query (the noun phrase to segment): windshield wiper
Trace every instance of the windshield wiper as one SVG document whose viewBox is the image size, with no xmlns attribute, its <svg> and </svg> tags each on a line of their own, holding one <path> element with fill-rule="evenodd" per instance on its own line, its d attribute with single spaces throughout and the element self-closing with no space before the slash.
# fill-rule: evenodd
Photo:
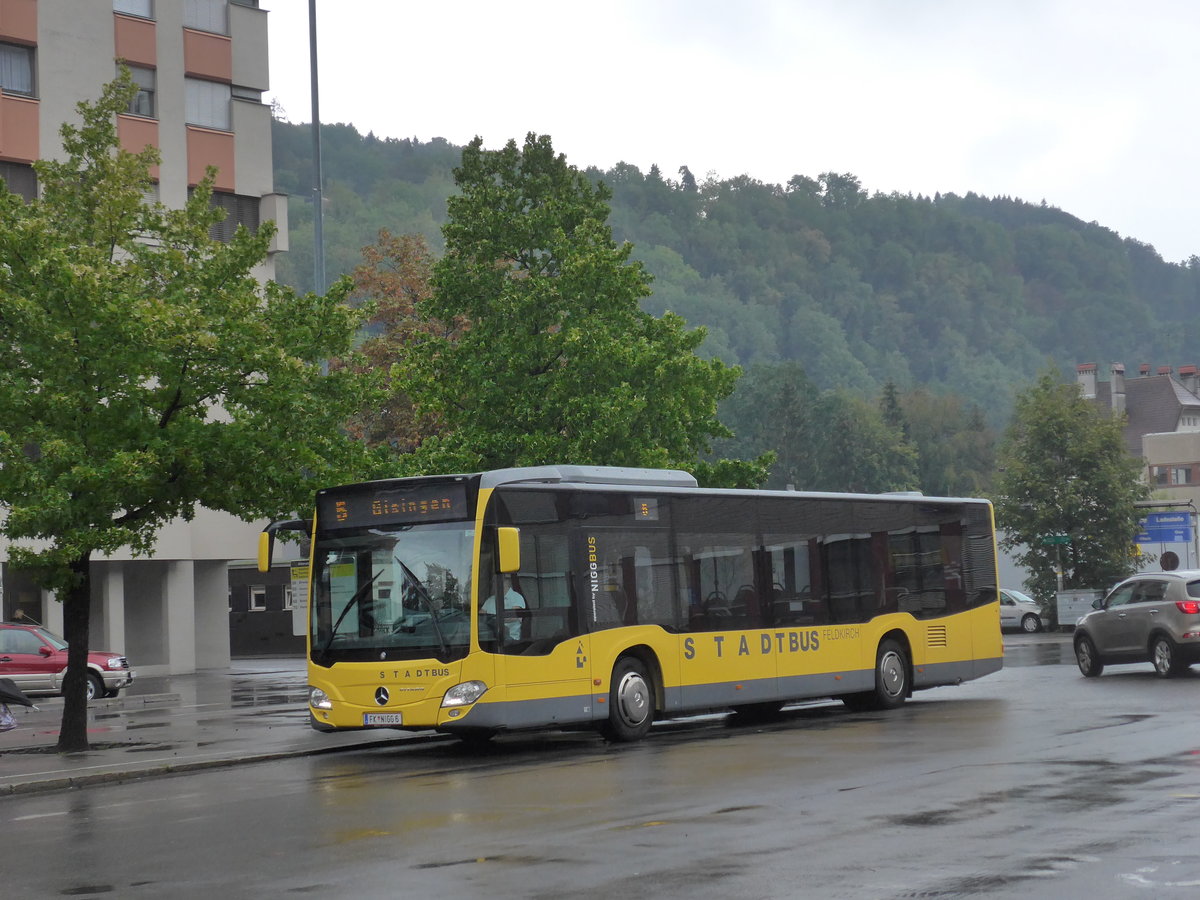
<svg viewBox="0 0 1200 900">
<path fill-rule="evenodd" d="M 361 586 L 349 600 L 339 615 L 331 630 L 328 638 L 316 653 L 321 659 L 327 659 L 331 645 L 337 634 L 341 624 L 352 607 L 359 603 L 382 573 L 382 568 L 372 576 L 370 580 Z"/>
<path fill-rule="evenodd" d="M 393 556 L 395 562 L 401 567 L 407 583 L 411 582 L 415 592 L 423 599 L 430 614 L 430 621 L 438 641 L 443 660 L 449 660 L 449 649 L 441 630 L 439 616 L 434 608 L 432 599 L 422 583 L 398 556 Z"/>
</svg>

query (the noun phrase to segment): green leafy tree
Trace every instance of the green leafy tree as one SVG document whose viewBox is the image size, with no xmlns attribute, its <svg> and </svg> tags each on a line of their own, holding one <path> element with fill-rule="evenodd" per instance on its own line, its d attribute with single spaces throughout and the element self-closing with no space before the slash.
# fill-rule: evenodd
<svg viewBox="0 0 1200 900">
<path fill-rule="evenodd" d="M 375 370 L 383 380 L 386 395 L 380 400 L 376 397 L 348 423 L 349 433 L 373 446 L 386 444 L 398 453 L 410 453 L 428 436 L 438 432 L 438 420 L 432 415 L 419 415 L 414 411 L 405 380 L 401 377 L 392 377 L 393 371 L 400 373 L 395 361 L 404 358 L 420 334 L 435 334 L 453 342 L 464 323 L 460 320 L 446 323 L 418 316 L 417 306 L 430 296 L 433 256 L 422 235 L 393 235 L 386 229 L 380 229 L 376 241 L 362 249 L 363 262 L 353 271 L 354 299 L 370 302 L 373 311 L 367 327 L 368 334 L 359 347 L 359 366 L 364 371 Z"/>
<path fill-rule="evenodd" d="M 1134 570 L 1133 543 L 1140 515 L 1136 503 L 1146 498 L 1148 489 L 1139 479 L 1140 464 L 1126 453 L 1122 436 L 1123 419 L 1098 412 L 1073 383 L 1063 384 L 1056 371 L 1048 370 L 1029 388 L 1017 396 L 1014 417 L 999 450 L 1000 471 L 996 507 L 998 529 L 1003 532 L 1002 548 L 1016 552 L 1016 560 L 1031 573 L 1025 584 L 1040 601 L 1047 605 L 1057 589 L 1057 573 L 1061 564 L 1063 589 L 1102 589 Z"/>
<path fill-rule="evenodd" d="M 774 457 L 764 486 L 773 489 L 810 489 L 815 476 L 811 444 L 815 400 L 820 393 L 799 363 L 791 362 L 773 366 L 754 366 L 743 376 L 732 395 L 720 404 L 721 420 L 733 431 L 733 436 L 716 443 L 717 452 L 748 458 L 759 457 L 769 453 Z"/>
<path fill-rule="evenodd" d="M 978 407 L 964 408 L 961 397 L 951 394 L 933 393 L 923 387 L 904 394 L 901 401 L 906 427 L 906 434 L 917 450 L 919 488 L 927 494 L 942 496 L 990 496 L 995 469 L 996 433 L 987 425 Z"/>
<path fill-rule="evenodd" d="M 908 433 L 908 425 L 899 398 L 899 393 L 894 382 L 889 379 L 885 384 L 879 402 L 879 408 L 883 423 L 889 427 L 898 430 L 907 437 Z"/>
<path fill-rule="evenodd" d="M 254 235 L 241 228 L 227 244 L 211 240 L 208 229 L 223 216 L 210 205 L 211 172 L 182 210 L 144 203 L 157 153 L 120 151 L 114 122 L 135 91 L 127 73 L 104 88 L 98 102 L 77 105 L 82 123 L 61 128 L 65 159 L 35 163 L 43 196 L 28 203 L 0 189 L 0 341 L 6 362 L 0 369 L 0 495 L 11 562 L 30 571 L 64 602 L 64 635 L 70 646 L 59 751 L 87 750 L 85 685 L 89 635 L 90 559 L 128 546 L 136 556 L 151 552 L 158 529 L 176 517 L 190 521 L 198 504 L 249 519 L 310 506 L 312 486 L 363 471 L 366 450 L 346 437 L 340 425 L 365 402 L 369 381 L 348 371 L 322 376 L 321 359 L 347 353 L 361 316 L 343 303 L 348 281 L 322 297 L 256 281 L 251 271 L 264 257 L 275 226 L 266 223 Z"/>
<path fill-rule="evenodd" d="M 770 454 L 774 457 L 766 486 L 784 489 L 871 492 L 914 489 L 916 482 L 916 450 L 906 441 L 900 427 L 888 424 L 878 408 L 843 390 L 820 392 L 797 362 L 752 368 L 731 397 L 721 405 L 724 419 L 736 433 L 734 438 L 720 443 L 720 451 L 744 456 Z"/>
<path fill-rule="evenodd" d="M 469 323 L 455 341 L 435 334 L 421 335 L 403 364 L 418 413 L 437 418 L 442 432 L 424 441 L 411 463 L 424 471 L 463 470 L 560 462 L 687 468 L 706 481 L 755 485 L 765 476 L 764 464 L 732 461 L 698 464 L 712 439 L 728 433 L 715 416 L 718 401 L 731 392 L 740 370 L 695 354 L 705 334 L 671 313 L 653 317 L 638 306 L 649 293 L 650 277 L 640 262 L 630 261 L 631 244 L 616 245 L 607 226 L 609 190 L 593 182 L 553 151 L 549 137 L 529 134 L 522 149 L 512 140 L 501 151 L 485 151 L 479 138 L 466 148 L 454 177 L 460 193 L 449 200 L 449 220 L 443 230 L 447 252 L 434 266 L 433 295 L 417 304 L 423 315 L 446 323 L 462 319 Z"/>
<path fill-rule="evenodd" d="M 911 490 L 917 487 L 916 450 L 905 440 L 901 431 L 886 424 L 875 406 L 843 390 L 822 393 L 815 406 L 812 421 L 815 430 L 810 443 L 814 457 L 815 471 L 811 489 L 831 491 L 876 492 Z"/>
</svg>

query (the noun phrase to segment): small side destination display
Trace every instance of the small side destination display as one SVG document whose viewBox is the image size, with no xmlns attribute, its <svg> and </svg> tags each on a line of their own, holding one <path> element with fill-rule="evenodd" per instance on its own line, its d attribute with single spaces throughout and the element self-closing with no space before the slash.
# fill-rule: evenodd
<svg viewBox="0 0 1200 900">
<path fill-rule="evenodd" d="M 465 482 L 415 485 L 400 487 L 380 487 L 374 490 L 360 490 L 342 495 L 327 492 L 319 498 L 319 516 L 323 527 L 359 527 L 377 524 L 409 524 L 470 519 Z"/>
</svg>

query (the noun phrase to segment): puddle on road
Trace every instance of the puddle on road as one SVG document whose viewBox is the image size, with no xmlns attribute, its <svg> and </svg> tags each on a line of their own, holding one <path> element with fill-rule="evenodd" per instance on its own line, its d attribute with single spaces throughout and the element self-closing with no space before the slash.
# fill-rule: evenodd
<svg viewBox="0 0 1200 900">
<path fill-rule="evenodd" d="M 235 687 L 231 695 L 231 702 L 234 707 L 252 707 L 286 705 L 302 703 L 306 700 L 306 691 L 303 687 L 291 688 L 285 690 L 275 689 L 269 692 L 264 692 L 257 690 L 243 690 Z"/>
<path fill-rule="evenodd" d="M 1004 647 L 1004 665 L 1013 667 L 1034 666 L 1076 665 L 1073 647 L 1068 635 L 1064 639 L 1031 643 L 1017 643 L 1006 636 Z"/>
</svg>

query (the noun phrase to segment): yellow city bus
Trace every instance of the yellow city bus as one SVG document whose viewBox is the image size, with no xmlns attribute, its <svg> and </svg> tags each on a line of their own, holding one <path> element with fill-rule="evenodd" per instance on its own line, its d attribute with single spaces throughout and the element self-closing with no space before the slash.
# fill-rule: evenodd
<svg viewBox="0 0 1200 900">
<path fill-rule="evenodd" d="M 258 565 L 268 568 L 274 532 L 311 527 L 308 663 L 310 724 L 321 731 L 370 728 L 434 729 L 472 740 L 520 729 L 595 728 L 618 742 L 640 740 L 655 720 L 708 709 L 766 713 L 799 699 L 839 698 L 852 709 L 897 707 L 915 690 L 960 683 L 1001 669 L 994 517 L 988 501 L 899 494 L 878 495 L 700 488 L 683 471 L 548 465 L 451 476 L 391 479 L 320 490 L 313 520 L 275 523 L 263 532 Z"/>
</svg>

